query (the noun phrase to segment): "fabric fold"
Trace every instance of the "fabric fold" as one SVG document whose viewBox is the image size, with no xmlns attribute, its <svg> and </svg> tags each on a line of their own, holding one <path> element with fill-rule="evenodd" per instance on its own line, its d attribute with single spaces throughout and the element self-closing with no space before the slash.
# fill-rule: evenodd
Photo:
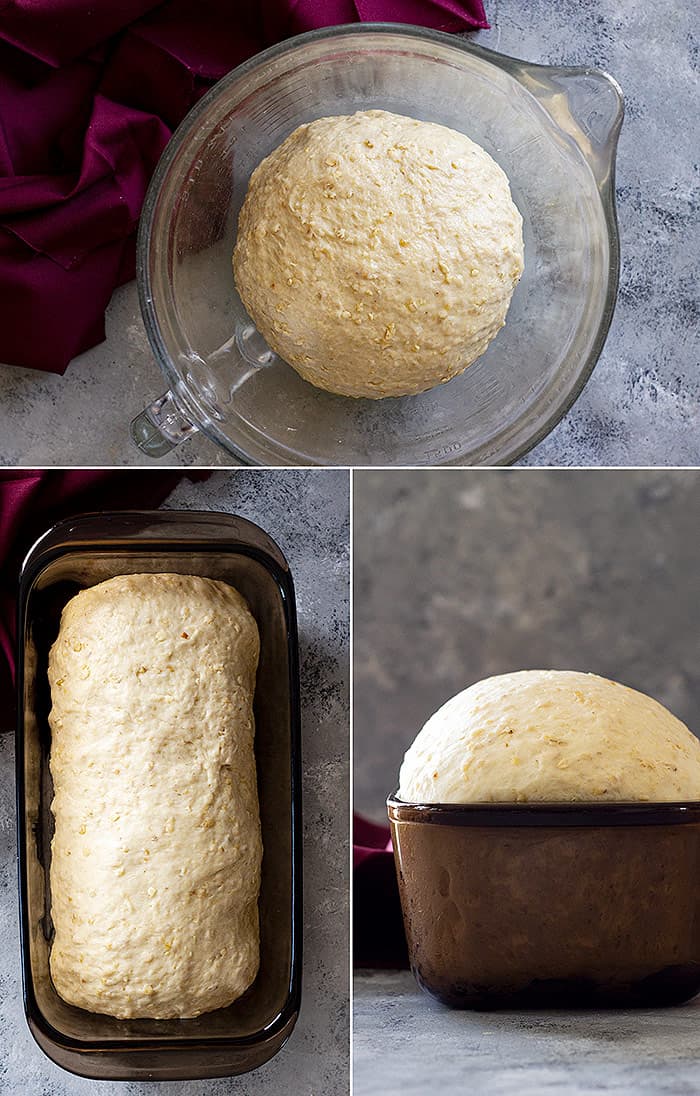
<svg viewBox="0 0 700 1096">
<path fill-rule="evenodd" d="M 185 114 L 214 82 L 250 55 L 287 36 L 324 26 L 362 21 L 409 22 L 442 30 L 469 30 L 487 26 L 481 0 L 263 0 L 257 5 L 232 5 L 224 0 L 211 0 L 205 7 L 190 0 L 124 0 L 118 5 L 98 5 L 81 0 L 0 0 L 0 362 L 61 373 L 74 356 L 104 338 L 104 309 L 117 284 L 134 276 L 133 239 L 148 183 L 168 139 Z"/>
<path fill-rule="evenodd" d="M 353 965 L 357 968 L 405 969 L 409 964 L 408 954 L 389 828 L 371 821 L 356 813 L 353 819 Z"/>
</svg>

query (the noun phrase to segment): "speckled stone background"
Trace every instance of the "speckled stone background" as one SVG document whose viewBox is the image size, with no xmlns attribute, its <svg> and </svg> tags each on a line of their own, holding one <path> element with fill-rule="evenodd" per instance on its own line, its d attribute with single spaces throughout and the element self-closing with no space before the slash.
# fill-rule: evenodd
<svg viewBox="0 0 700 1096">
<path fill-rule="evenodd" d="M 698 1055 L 698 1026 L 700 1022 L 700 1000 L 679 1008 L 627 1011 L 483 1013 L 452 1011 L 423 996 L 409 972 L 363 972 L 355 977 L 354 1022 L 354 1088 L 356 1096 L 426 1096 L 429 1092 L 450 1096 L 694 1096 L 700 1091 L 700 1061 Z"/>
<path fill-rule="evenodd" d="M 207 509 L 238 513 L 262 525 L 277 541 L 289 562 L 296 585 L 300 631 L 304 792 L 304 980 L 301 1016 L 292 1037 L 276 1058 L 251 1074 L 232 1080 L 181 1082 L 97 1082 L 76 1078 L 51 1063 L 35 1045 L 24 1020 L 21 1000 L 17 904 L 13 750 L 12 735 L 0 736 L 0 1091 L 11 1096 L 70 1096 L 91 1093 L 100 1096 L 218 1096 L 231 1092 L 252 1096 L 344 1096 L 349 1090 L 348 937 L 349 651 L 349 555 L 348 474 L 342 471 L 237 471 L 216 474 L 203 484 L 181 483 L 164 505 L 174 508 Z"/>
<path fill-rule="evenodd" d="M 395 789 L 402 755 L 431 713 L 452 695 L 484 676 L 527 668 L 566 668 L 597 672 L 653 695 L 700 733 L 700 560 L 700 470 L 480 470 L 458 469 L 438 471 L 361 471 L 354 474 L 354 790 L 356 807 L 372 818 L 385 820 L 384 799 Z"/>
<path fill-rule="evenodd" d="M 617 186 L 623 261 L 618 307 L 605 350 L 581 398 L 555 431 L 525 459 L 530 465 L 671 465 L 700 463 L 700 382 L 698 333 L 697 160 L 698 134 L 695 6 L 687 0 L 659 0 L 651 6 L 636 0 L 559 0 L 486 0 L 492 30 L 474 35 L 474 40 L 502 52 L 541 63 L 603 66 L 617 78 L 625 93 L 627 112 L 619 147 Z M 116 292 L 107 319 L 107 342 L 75 360 L 64 378 L 0 366 L 0 464 L 151 464 L 132 447 L 127 434 L 128 420 L 163 390 L 162 378 L 149 352 L 133 284 Z M 202 437 L 190 439 L 173 456 L 181 464 L 230 463 L 228 458 Z"/>
</svg>

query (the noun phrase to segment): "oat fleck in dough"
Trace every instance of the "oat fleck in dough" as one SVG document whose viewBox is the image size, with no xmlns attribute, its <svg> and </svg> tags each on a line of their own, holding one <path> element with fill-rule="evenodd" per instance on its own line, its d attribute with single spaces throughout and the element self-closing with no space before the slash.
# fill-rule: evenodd
<svg viewBox="0 0 700 1096">
<path fill-rule="evenodd" d="M 258 628 L 242 596 L 226 583 L 176 574 L 136 574 L 116 577 L 79 593 L 66 605 L 49 661 L 55 832 L 50 873 L 51 911 L 55 933 L 50 955 L 51 975 L 58 994 L 73 1005 L 118 1017 L 188 1018 L 230 1004 L 253 983 L 259 964 L 258 898 L 262 850 L 257 795 L 252 704 L 259 650 Z"/>
<path fill-rule="evenodd" d="M 572 671 L 532 671 L 495 676 L 474 684 L 448 701 L 429 719 L 406 754 L 400 773 L 400 799 L 429 803 L 621 801 L 672 802 L 700 799 L 700 743 L 684 724 L 653 698 L 613 681 L 591 674 Z"/>
<path fill-rule="evenodd" d="M 449 128 L 373 109 L 348 116 L 323 118 L 296 129 L 253 173 L 241 213 L 233 261 L 235 281 L 244 305 L 270 346 L 312 384 L 341 395 L 377 398 L 420 393 L 459 374 L 482 354 L 504 323 L 513 292 L 523 269 L 522 219 L 512 200 L 506 174 L 478 144 Z"/>
</svg>

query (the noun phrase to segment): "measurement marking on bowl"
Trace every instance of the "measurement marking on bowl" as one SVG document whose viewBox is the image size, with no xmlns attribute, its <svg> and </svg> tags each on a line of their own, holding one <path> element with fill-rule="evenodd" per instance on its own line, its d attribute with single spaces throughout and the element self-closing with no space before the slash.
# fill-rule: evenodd
<svg viewBox="0 0 700 1096">
<path fill-rule="evenodd" d="M 609 120 L 601 106 L 599 96 L 594 93 L 589 96 L 581 106 L 580 111 L 581 116 L 577 119 L 581 128 L 588 138 L 595 143 L 603 144 L 607 138 L 609 127 Z"/>
<path fill-rule="evenodd" d="M 462 443 L 456 442 L 449 445 L 426 451 L 426 458 L 440 458 L 453 453 L 459 453 L 462 449 Z"/>
<path fill-rule="evenodd" d="M 541 135 L 533 135 L 525 139 L 506 151 L 510 154 L 514 153 L 530 145 L 535 145 L 541 142 Z"/>
</svg>

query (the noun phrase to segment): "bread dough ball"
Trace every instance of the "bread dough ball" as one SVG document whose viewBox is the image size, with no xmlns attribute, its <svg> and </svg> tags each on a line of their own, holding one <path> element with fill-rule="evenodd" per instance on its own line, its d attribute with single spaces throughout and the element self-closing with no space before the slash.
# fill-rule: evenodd
<svg viewBox="0 0 700 1096">
<path fill-rule="evenodd" d="M 323 118 L 297 128 L 253 173 L 241 213 L 233 262 L 236 285 L 245 307 L 270 347 L 312 384 L 340 395 L 376 398 L 420 393 L 457 375 L 483 353 L 503 324 L 515 286 L 523 270 L 522 218 L 512 200 L 506 174 L 478 144 L 447 127 L 373 109 L 348 116 Z"/>
<path fill-rule="evenodd" d="M 592 674 L 569 671 L 523 671 L 481 680 L 449 700 L 429 719 L 406 754 L 400 773 L 399 798 L 409 802 L 444 803 L 496 802 L 643 801 L 664 802 L 700 800 L 700 743 L 685 725 L 654 699 L 623 685 Z"/>
<path fill-rule="evenodd" d="M 52 807 L 55 823 L 50 871 L 51 912 L 55 933 L 49 959 L 53 986 L 65 1001 L 88 1010 L 121 1018 L 185 1018 L 230 1005 L 254 982 L 259 964 L 258 900 L 262 853 L 254 746 L 253 696 L 259 651 L 258 628 L 241 594 L 224 582 L 178 574 L 134 574 L 115 577 L 79 593 L 64 606 L 58 636 L 49 654 Z"/>
</svg>

